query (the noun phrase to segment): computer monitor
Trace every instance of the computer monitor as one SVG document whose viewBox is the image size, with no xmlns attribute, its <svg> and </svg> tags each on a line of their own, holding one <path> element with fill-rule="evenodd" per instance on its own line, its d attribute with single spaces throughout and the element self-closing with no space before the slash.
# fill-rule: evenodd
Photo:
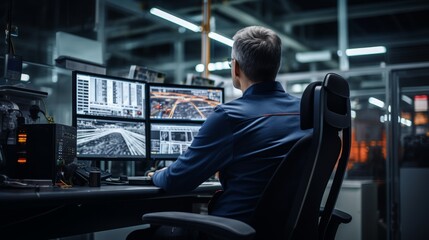
<svg viewBox="0 0 429 240">
<path fill-rule="evenodd" d="M 130 68 L 128 78 L 138 80 L 142 80 L 147 82 L 164 83 L 166 76 L 166 74 L 143 66 L 131 65 Z"/>
<path fill-rule="evenodd" d="M 215 80 L 207 78 L 206 78 L 199 76 L 193 75 L 191 79 L 191 85 L 200 86 L 215 86 Z"/>
<path fill-rule="evenodd" d="M 128 159 L 138 157 L 143 159 L 146 155 L 146 145 L 145 122 L 137 122 L 116 120 L 112 120 L 92 118 L 77 118 L 77 155 L 82 158 L 99 158 L 111 160 L 120 159 Z"/>
<path fill-rule="evenodd" d="M 149 89 L 149 113 L 150 119 L 167 120 L 178 120 L 201 121 L 206 120 L 209 114 L 213 112 L 214 108 L 218 105 L 224 102 L 224 89 L 216 87 L 177 85 L 168 85 L 150 84 Z"/>
<path fill-rule="evenodd" d="M 78 115 L 125 118 L 136 119 L 145 119 L 145 83 L 138 82 L 123 78 L 92 74 L 93 73 L 74 72 L 73 81 L 76 85 L 74 97 L 76 98 L 74 102 L 76 107 L 77 108 L 73 111 Z"/>
<path fill-rule="evenodd" d="M 73 124 L 77 129 L 77 160 L 141 160 L 146 159 L 148 151 L 146 146 L 147 140 L 146 128 L 147 120 L 145 108 L 146 104 L 146 83 L 125 78 L 110 76 L 78 71 L 73 71 Z"/>
<path fill-rule="evenodd" d="M 177 123 L 166 122 L 162 123 L 150 123 L 150 148 L 151 158 L 156 159 L 163 159 L 167 160 L 172 159 L 176 159 L 180 154 L 184 153 L 191 144 L 198 132 L 202 124 L 194 123 Z"/>
</svg>

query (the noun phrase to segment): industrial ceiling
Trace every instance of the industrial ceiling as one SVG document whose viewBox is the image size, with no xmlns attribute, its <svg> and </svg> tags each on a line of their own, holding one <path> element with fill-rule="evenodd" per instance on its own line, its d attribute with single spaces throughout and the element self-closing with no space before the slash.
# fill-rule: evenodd
<svg viewBox="0 0 429 240">
<path fill-rule="evenodd" d="M 346 41 L 347 48 L 382 46 L 386 47 L 386 53 L 348 58 L 350 69 L 365 66 L 375 66 L 422 62 L 429 62 L 429 0 L 330 0 L 320 1 L 298 0 L 227 0 L 197 1 L 193 0 L 167 1 L 123 0 L 65 0 L 61 1 L 47 0 L 36 1 L 25 0 L 1 1 L 0 5 L 2 26 L 6 26 L 9 7 L 9 3 L 13 1 L 12 24 L 17 26 L 19 30 L 18 36 L 13 38 L 16 53 L 23 56 L 24 60 L 48 65 L 53 63 L 53 51 L 55 51 L 55 32 L 60 31 L 103 42 L 105 64 L 109 73 L 121 75 L 132 65 L 146 66 L 167 73 L 167 80 L 171 82 L 181 82 L 187 73 L 198 74 L 194 67 L 202 61 L 201 34 L 193 32 L 151 14 L 149 9 L 157 7 L 197 25 L 201 25 L 204 2 L 210 4 L 211 30 L 230 38 L 242 27 L 253 25 L 266 26 L 276 31 L 281 37 L 284 46 L 283 61 L 280 73 L 291 73 L 340 68 L 338 55 L 340 36 Z M 210 40 L 210 62 L 224 61 L 230 55 L 231 47 L 212 40 Z M 305 63 L 296 60 L 296 53 L 308 52 L 327 51 L 331 54 L 331 60 Z M 225 77 L 229 75 L 229 70 L 221 70 L 210 73 Z M 339 27 L 341 12 L 346 15 L 345 27 Z M 0 49 L 4 52 L 5 46 L 3 41 Z M 340 3 L 345 3 L 345 7 L 339 8 Z"/>
</svg>

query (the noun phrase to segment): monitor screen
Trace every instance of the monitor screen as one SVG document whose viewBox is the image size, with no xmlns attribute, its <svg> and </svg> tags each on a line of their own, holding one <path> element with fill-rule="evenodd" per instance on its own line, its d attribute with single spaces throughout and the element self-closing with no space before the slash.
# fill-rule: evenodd
<svg viewBox="0 0 429 240">
<path fill-rule="evenodd" d="M 174 159 L 187 150 L 187 149 L 191 144 L 194 138 L 197 134 L 202 124 L 180 123 L 173 123 L 152 123 L 150 131 L 150 140 L 151 148 L 150 146 L 151 158 Z"/>
<path fill-rule="evenodd" d="M 208 115 L 213 112 L 214 108 L 219 104 L 223 103 L 224 99 L 224 92 L 223 88 L 194 86 L 178 85 L 171 86 L 163 85 L 152 85 L 149 87 L 150 111 L 150 118 L 155 119 L 191 120 L 206 120 Z"/>
<path fill-rule="evenodd" d="M 145 122 L 136 122 L 98 119 L 92 118 L 77 118 L 77 154 L 81 157 L 98 157 L 110 159 L 115 158 L 145 157 L 146 153 Z"/>
<path fill-rule="evenodd" d="M 106 116 L 124 118 L 144 119 L 145 95 L 145 83 L 134 81 L 128 79 L 85 73 L 79 73 L 75 72 L 76 90 L 76 114 L 92 116 Z"/>
<path fill-rule="evenodd" d="M 119 77 L 108 76 L 77 71 L 73 71 L 73 124 L 77 129 L 77 160 L 141 160 L 146 159 L 148 150 L 147 148 L 145 106 L 146 103 L 145 92 L 146 83 Z"/>
</svg>

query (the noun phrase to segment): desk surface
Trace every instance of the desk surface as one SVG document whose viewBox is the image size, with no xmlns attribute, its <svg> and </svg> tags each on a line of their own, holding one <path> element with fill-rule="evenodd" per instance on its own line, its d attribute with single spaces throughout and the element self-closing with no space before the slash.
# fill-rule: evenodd
<svg viewBox="0 0 429 240">
<path fill-rule="evenodd" d="M 109 185 L 103 185 L 99 187 L 91 187 L 81 186 L 64 189 L 56 187 L 45 187 L 25 189 L 0 188 L 0 236 L 13 236 L 17 239 L 29 238 L 34 239 L 49 239 L 86 233 L 142 224 L 140 219 L 144 213 L 156 211 L 192 211 L 194 203 L 206 202 L 215 191 L 222 188 L 219 183 L 205 183 L 193 191 L 185 194 L 169 194 L 157 187 L 153 186 Z"/>
<path fill-rule="evenodd" d="M 88 202 L 92 200 L 109 199 L 109 200 L 134 199 L 144 199 L 156 197 L 172 197 L 177 195 L 168 194 L 158 187 L 152 186 L 122 185 L 103 185 L 99 187 L 76 186 L 71 188 L 47 187 L 29 188 L 0 188 L 0 209 L 6 205 L 4 204 L 27 204 L 48 203 L 51 201 L 61 201 L 63 204 L 67 203 Z M 211 194 L 215 191 L 221 188 L 220 183 L 204 183 L 193 191 L 182 195 L 195 196 L 199 194 Z"/>
</svg>

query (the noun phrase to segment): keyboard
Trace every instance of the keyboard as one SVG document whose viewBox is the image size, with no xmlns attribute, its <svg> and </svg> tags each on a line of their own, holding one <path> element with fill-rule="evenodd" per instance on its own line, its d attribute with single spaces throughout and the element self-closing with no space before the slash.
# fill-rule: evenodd
<svg viewBox="0 0 429 240">
<path fill-rule="evenodd" d="M 152 186 L 154 185 L 152 180 L 151 177 L 145 176 L 130 176 L 128 177 L 127 177 L 129 186 L 130 185 L 145 185 Z M 213 185 L 220 184 L 219 180 L 217 179 L 210 179 L 202 183 L 202 185 Z"/>
<path fill-rule="evenodd" d="M 152 186 L 154 185 L 152 181 L 151 177 L 147 176 L 129 176 L 128 179 L 128 184 L 131 185 L 145 185 Z"/>
</svg>

